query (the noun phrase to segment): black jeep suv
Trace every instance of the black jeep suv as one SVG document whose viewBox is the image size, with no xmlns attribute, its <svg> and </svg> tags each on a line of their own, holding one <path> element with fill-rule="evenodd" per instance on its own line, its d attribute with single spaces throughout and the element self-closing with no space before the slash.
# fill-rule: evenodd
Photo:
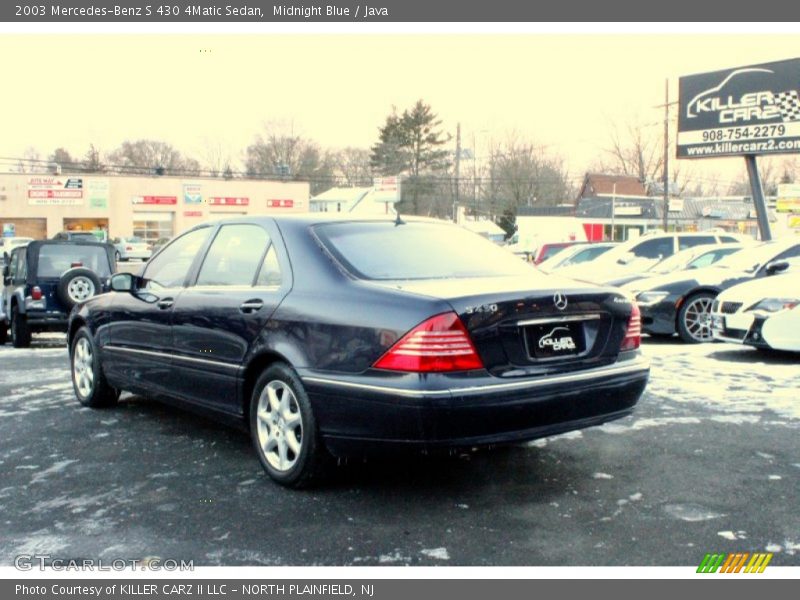
<svg viewBox="0 0 800 600">
<path fill-rule="evenodd" d="M 32 333 L 44 331 L 67 331 L 68 316 L 73 306 L 109 289 L 109 279 L 115 268 L 114 247 L 109 244 L 79 241 L 59 241 L 47 240 L 30 242 L 27 246 L 14 249 L 10 255 L 6 255 L 6 264 L 3 270 L 3 287 L 0 299 L 0 343 L 5 343 L 10 328 L 12 344 L 16 347 L 29 347 Z"/>
</svg>

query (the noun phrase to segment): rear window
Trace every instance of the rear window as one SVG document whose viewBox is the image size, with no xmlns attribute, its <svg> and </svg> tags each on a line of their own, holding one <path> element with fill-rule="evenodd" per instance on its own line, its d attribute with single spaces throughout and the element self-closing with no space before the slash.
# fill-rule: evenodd
<svg viewBox="0 0 800 600">
<path fill-rule="evenodd" d="M 396 226 L 393 222 L 349 222 L 320 225 L 313 229 L 324 244 L 346 269 L 360 278 L 374 280 L 438 279 L 517 275 L 531 275 L 532 267 L 483 237 L 454 225 L 412 222 Z"/>
<path fill-rule="evenodd" d="M 111 275 L 109 261 L 105 247 L 101 246 L 81 245 L 54 244 L 42 246 L 39 250 L 38 265 L 37 272 L 39 277 L 59 277 L 66 271 L 79 263 L 83 267 L 90 269 L 101 277 L 107 277 Z"/>
</svg>

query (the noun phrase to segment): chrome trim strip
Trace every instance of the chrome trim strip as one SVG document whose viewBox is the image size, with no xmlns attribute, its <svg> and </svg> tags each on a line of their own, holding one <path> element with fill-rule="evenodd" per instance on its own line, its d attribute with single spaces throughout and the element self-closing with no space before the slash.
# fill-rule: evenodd
<svg viewBox="0 0 800 600">
<path fill-rule="evenodd" d="M 649 360 L 641 357 L 632 360 L 594 369 L 561 375 L 544 376 L 539 379 L 514 382 L 438 390 L 415 390 L 356 383 L 311 376 L 301 377 L 303 382 L 314 383 L 375 392 L 379 393 L 404 397 L 444 397 L 452 395 L 471 394 L 477 394 L 487 392 L 506 391 L 522 389 L 533 389 L 545 386 L 582 381 L 598 377 L 618 375 L 648 371 L 650 366 Z"/>
<path fill-rule="evenodd" d="M 179 355 L 173 355 L 159 352 L 136 349 L 113 345 L 105 345 L 102 350 L 111 350 L 126 353 L 130 353 L 171 360 L 173 359 L 186 361 L 192 363 L 211 365 L 217 367 L 223 367 L 232 370 L 238 371 L 241 366 L 222 362 L 196 358 Z"/>
<path fill-rule="evenodd" d="M 597 320 L 601 318 L 600 313 L 592 313 L 592 314 L 555 317 L 548 317 L 519 321 L 515 324 L 520 327 L 522 326 L 542 324 L 552 323 L 575 322 L 580 321 Z"/>
</svg>

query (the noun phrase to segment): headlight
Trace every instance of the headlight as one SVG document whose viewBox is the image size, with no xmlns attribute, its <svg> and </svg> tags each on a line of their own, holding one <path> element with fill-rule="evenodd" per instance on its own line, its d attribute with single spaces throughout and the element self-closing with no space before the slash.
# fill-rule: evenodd
<svg viewBox="0 0 800 600">
<path fill-rule="evenodd" d="M 642 292 L 636 297 L 637 303 L 641 306 L 651 306 L 660 302 L 670 294 L 666 291 L 645 291 L 647 292 Z"/>
<path fill-rule="evenodd" d="M 760 310 L 772 313 L 778 311 L 791 309 L 800 304 L 800 299 L 794 298 L 765 298 L 749 308 L 747 311 Z"/>
</svg>

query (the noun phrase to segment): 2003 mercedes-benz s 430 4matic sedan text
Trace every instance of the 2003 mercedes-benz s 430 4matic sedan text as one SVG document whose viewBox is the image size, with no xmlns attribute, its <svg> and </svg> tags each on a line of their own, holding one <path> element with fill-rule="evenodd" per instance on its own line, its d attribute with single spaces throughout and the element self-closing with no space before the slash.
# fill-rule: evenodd
<svg viewBox="0 0 800 600">
<path fill-rule="evenodd" d="M 645 388 L 650 368 L 639 352 L 640 324 L 637 306 L 619 292 L 546 275 L 489 241 L 455 225 L 424 219 L 342 219 L 308 215 L 289 217 L 242 218 L 197 226 L 175 239 L 151 259 L 140 276 L 119 273 L 112 278 L 112 292 L 90 299 L 72 311 L 68 337 L 75 394 L 84 405 L 97 407 L 115 404 L 121 389 L 230 417 L 248 426 L 260 461 L 270 476 L 283 485 L 302 486 L 324 472 L 331 458 L 364 454 L 374 448 L 412 447 L 426 450 L 519 442 L 602 423 L 629 414 Z"/>
</svg>

